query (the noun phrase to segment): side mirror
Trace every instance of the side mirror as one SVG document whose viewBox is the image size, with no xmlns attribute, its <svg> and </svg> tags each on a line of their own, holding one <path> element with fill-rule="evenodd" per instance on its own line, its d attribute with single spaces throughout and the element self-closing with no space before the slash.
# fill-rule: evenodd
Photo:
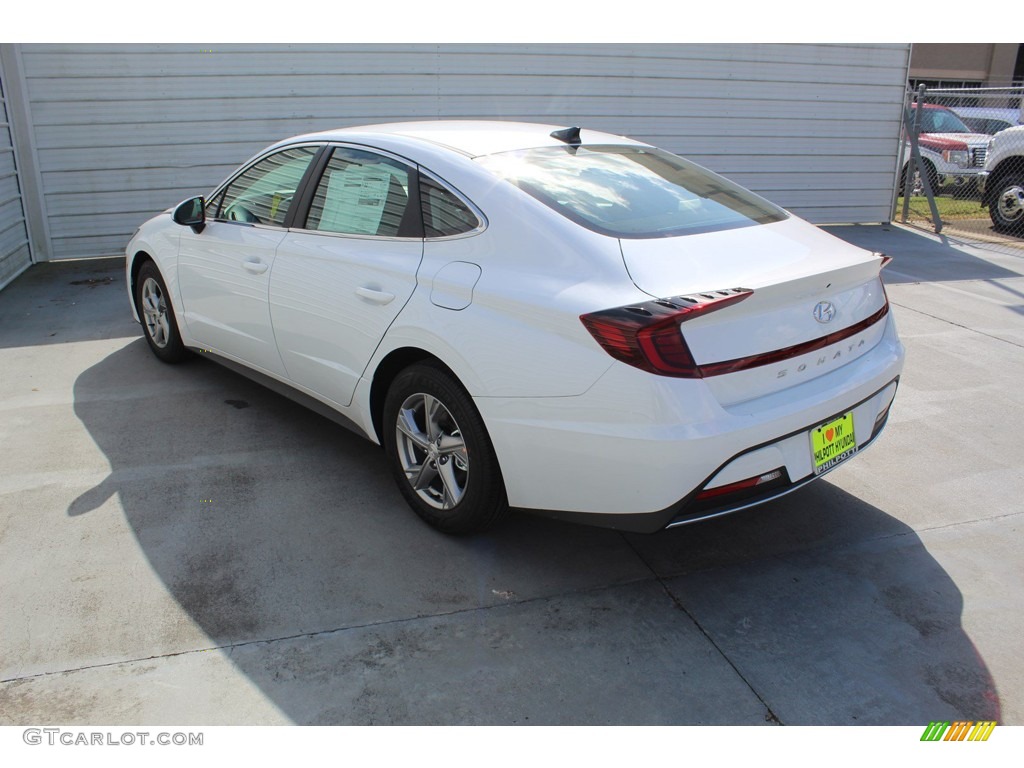
<svg viewBox="0 0 1024 768">
<path fill-rule="evenodd" d="M 184 201 L 177 206 L 174 211 L 172 217 L 174 222 L 180 225 L 191 227 L 195 233 L 200 234 L 205 227 L 205 200 L 201 195 Z"/>
</svg>

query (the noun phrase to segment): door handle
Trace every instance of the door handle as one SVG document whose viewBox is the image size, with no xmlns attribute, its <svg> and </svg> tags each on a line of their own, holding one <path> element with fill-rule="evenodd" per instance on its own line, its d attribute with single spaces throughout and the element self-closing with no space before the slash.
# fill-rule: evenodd
<svg viewBox="0 0 1024 768">
<path fill-rule="evenodd" d="M 247 271 L 254 274 L 264 274 L 268 269 L 270 265 L 257 260 L 247 260 L 242 262 L 243 268 Z"/>
<path fill-rule="evenodd" d="M 355 291 L 356 295 L 370 302 L 383 305 L 390 303 L 396 296 L 392 293 L 365 287 L 358 287 Z"/>
</svg>

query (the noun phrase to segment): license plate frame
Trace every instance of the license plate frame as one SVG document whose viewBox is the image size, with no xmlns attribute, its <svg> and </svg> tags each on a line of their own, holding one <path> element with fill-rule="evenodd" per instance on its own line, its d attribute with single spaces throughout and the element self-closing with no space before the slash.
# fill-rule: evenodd
<svg viewBox="0 0 1024 768">
<path fill-rule="evenodd" d="M 858 450 L 854 425 L 853 412 L 849 411 L 808 430 L 811 455 L 815 475 L 819 475 L 833 468 L 853 456 Z"/>
</svg>

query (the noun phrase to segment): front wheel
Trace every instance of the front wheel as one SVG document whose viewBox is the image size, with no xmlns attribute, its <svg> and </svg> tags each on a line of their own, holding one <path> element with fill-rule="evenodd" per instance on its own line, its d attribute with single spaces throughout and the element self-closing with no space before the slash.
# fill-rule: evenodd
<svg viewBox="0 0 1024 768">
<path fill-rule="evenodd" d="M 171 363 L 179 362 L 189 357 L 190 353 L 183 343 L 178 329 L 174 312 L 169 299 L 165 283 L 156 265 L 152 261 L 148 261 L 140 268 L 136 281 L 136 303 L 146 339 L 153 353 L 164 362 Z"/>
<path fill-rule="evenodd" d="M 910 176 L 911 188 L 909 193 L 911 197 L 924 195 L 924 184 L 919 170 L 915 168 Z M 939 194 L 939 178 L 938 173 L 933 164 L 929 161 L 925 159 L 924 164 L 934 196 Z M 907 178 L 913 165 L 913 160 L 904 166 L 900 179 L 899 194 L 901 197 L 906 195 Z"/>
<path fill-rule="evenodd" d="M 995 187 L 989 210 L 994 229 L 998 231 L 1016 235 L 1024 235 L 1024 174 L 1013 174 L 1003 177 Z"/>
<path fill-rule="evenodd" d="M 399 374 L 390 387 L 384 405 L 383 440 L 394 477 L 405 500 L 422 519 L 436 529 L 449 534 L 477 533 L 493 527 L 508 514 L 508 503 L 498 462 L 483 422 L 470 397 L 449 373 L 436 364 L 416 364 Z"/>
</svg>

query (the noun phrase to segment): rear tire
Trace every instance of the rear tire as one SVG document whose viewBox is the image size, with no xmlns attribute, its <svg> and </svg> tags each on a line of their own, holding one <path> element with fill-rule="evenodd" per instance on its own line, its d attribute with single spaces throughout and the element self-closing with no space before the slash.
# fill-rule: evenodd
<svg viewBox="0 0 1024 768">
<path fill-rule="evenodd" d="M 400 373 L 389 387 L 383 410 L 383 441 L 394 478 L 405 500 L 422 519 L 437 530 L 450 534 L 479 533 L 492 527 L 508 516 L 509 508 L 499 464 L 484 424 L 471 399 L 455 378 L 439 365 L 422 363 L 411 366 Z"/>
<path fill-rule="evenodd" d="M 183 344 L 178 328 L 174 312 L 165 283 L 156 265 L 151 261 L 146 261 L 139 270 L 136 280 L 136 305 L 146 339 L 152 352 L 162 361 L 168 363 L 177 363 L 189 358 L 190 352 Z"/>
</svg>

